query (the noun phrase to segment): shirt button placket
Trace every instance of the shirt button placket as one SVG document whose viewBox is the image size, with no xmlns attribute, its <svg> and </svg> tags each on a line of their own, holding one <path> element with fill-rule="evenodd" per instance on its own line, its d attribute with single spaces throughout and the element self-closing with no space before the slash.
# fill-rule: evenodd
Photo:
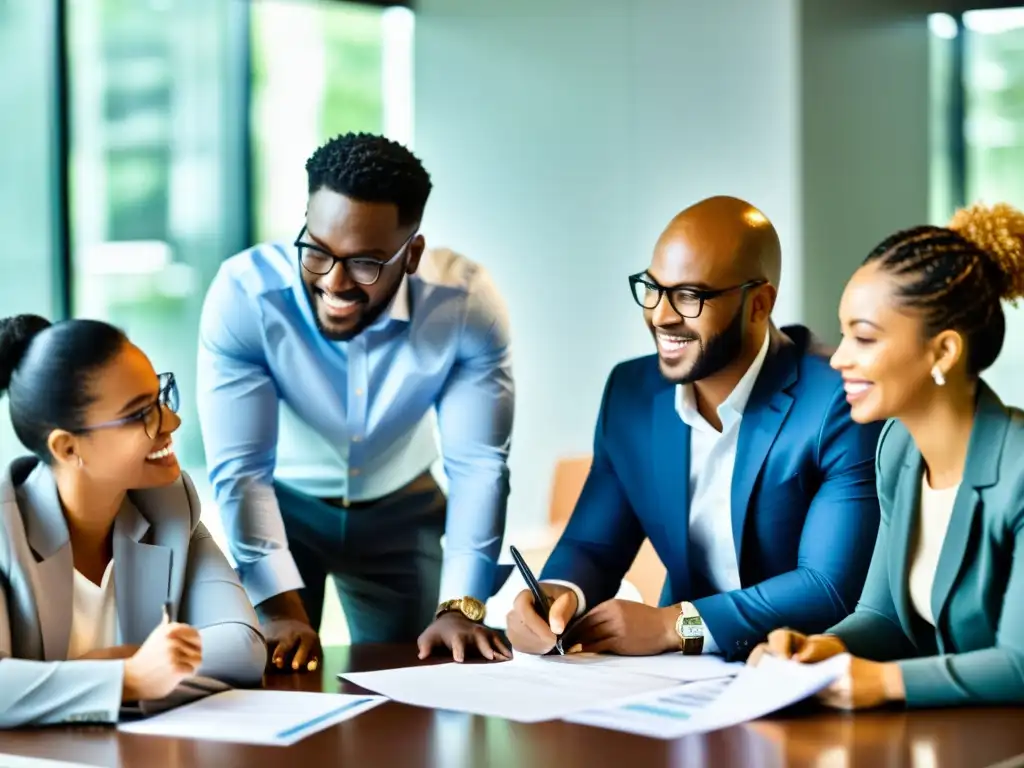
<svg viewBox="0 0 1024 768">
<path fill-rule="evenodd" d="M 364 456 L 360 446 L 365 435 L 365 427 L 368 409 L 368 363 L 365 339 L 360 336 L 351 342 L 349 361 L 349 401 L 347 425 L 348 443 L 347 447 L 348 459 L 348 497 L 352 494 L 353 479 L 361 476 Z"/>
</svg>

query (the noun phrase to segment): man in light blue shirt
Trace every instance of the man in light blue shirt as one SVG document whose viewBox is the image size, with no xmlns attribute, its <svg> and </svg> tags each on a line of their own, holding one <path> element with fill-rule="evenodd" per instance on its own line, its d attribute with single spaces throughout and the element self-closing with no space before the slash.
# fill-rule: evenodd
<svg viewBox="0 0 1024 768">
<path fill-rule="evenodd" d="M 506 462 L 514 410 L 507 311 L 487 273 L 479 266 L 448 250 L 427 251 L 419 227 L 432 184 L 426 170 L 406 148 L 378 136 L 348 133 L 318 148 L 306 164 L 309 194 L 305 222 L 294 244 L 263 243 L 225 261 L 205 297 L 200 330 L 198 405 L 210 476 L 241 579 L 260 615 L 269 644 L 271 668 L 315 670 L 321 653 L 317 635 L 327 574 L 333 577 L 354 642 L 410 642 L 418 637 L 421 657 L 444 644 L 460 662 L 469 650 L 492 660 L 511 655 L 496 635 L 484 627 L 479 611 L 498 586 L 496 560 L 502 541 L 509 484 Z M 448 489 L 447 501 L 429 472 L 438 452 L 434 426 L 435 413 Z"/>
</svg>

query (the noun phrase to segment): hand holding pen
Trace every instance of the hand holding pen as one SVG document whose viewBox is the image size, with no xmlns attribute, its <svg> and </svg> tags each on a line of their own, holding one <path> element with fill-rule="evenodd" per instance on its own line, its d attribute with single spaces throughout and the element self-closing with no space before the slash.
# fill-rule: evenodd
<svg viewBox="0 0 1024 768">
<path fill-rule="evenodd" d="M 507 618 L 507 633 L 514 650 L 534 654 L 545 654 L 555 650 L 561 654 L 565 653 L 562 643 L 562 637 L 574 616 L 578 606 L 576 594 L 572 589 L 558 584 L 540 583 L 535 578 L 517 549 L 513 545 L 510 549 L 514 561 L 528 587 L 517 596 Z"/>
<path fill-rule="evenodd" d="M 122 701 L 152 700 L 160 699 L 170 694 L 181 681 L 196 674 L 202 664 L 202 646 L 200 633 L 194 627 L 171 621 L 171 607 L 165 603 L 160 622 L 137 651 L 124 662 L 124 672 L 122 688 Z"/>
</svg>

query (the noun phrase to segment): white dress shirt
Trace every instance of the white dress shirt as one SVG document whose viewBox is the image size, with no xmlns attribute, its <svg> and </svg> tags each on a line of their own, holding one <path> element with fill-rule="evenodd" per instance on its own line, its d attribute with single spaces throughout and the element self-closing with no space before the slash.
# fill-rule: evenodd
<svg viewBox="0 0 1024 768">
<path fill-rule="evenodd" d="M 115 587 L 113 577 L 113 559 L 108 564 L 99 585 L 95 584 L 77 570 L 73 570 L 73 601 L 71 631 L 68 649 L 68 660 L 76 659 L 92 651 L 111 647 L 117 644 L 117 621 Z"/>
<path fill-rule="evenodd" d="M 690 427 L 689 510 L 689 550 L 692 566 L 722 593 L 741 588 L 732 521 L 731 493 L 741 419 L 769 349 L 769 337 L 767 333 L 755 359 L 728 397 L 716 409 L 722 425 L 721 433 L 708 423 L 698 410 L 693 384 L 677 386 L 676 410 L 682 420 Z M 719 649 L 705 624 L 704 653 L 716 653 Z"/>
<path fill-rule="evenodd" d="M 769 350 L 770 338 L 767 332 L 756 357 L 728 397 L 718 406 L 717 413 L 722 424 L 722 432 L 717 431 L 698 411 L 693 384 L 678 385 L 676 393 L 676 409 L 679 416 L 690 428 L 689 511 L 689 551 L 693 567 L 700 572 L 722 593 L 741 588 L 732 524 L 731 492 L 741 418 Z M 576 594 L 578 602 L 577 616 L 586 610 L 585 596 L 577 585 L 558 580 L 546 582 L 570 587 Z M 719 649 L 705 624 L 703 653 L 717 653 Z"/>
<path fill-rule="evenodd" d="M 952 513 L 959 485 L 946 489 L 936 490 L 931 488 L 924 473 L 922 473 L 920 505 L 917 537 L 909 572 L 908 589 L 912 605 L 921 617 L 934 626 L 934 618 L 931 606 L 933 584 L 939 558 Z"/>
</svg>

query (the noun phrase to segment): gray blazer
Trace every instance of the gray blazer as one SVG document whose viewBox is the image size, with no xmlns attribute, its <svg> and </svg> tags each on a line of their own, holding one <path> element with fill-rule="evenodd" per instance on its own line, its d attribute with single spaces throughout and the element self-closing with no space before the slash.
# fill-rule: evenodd
<svg viewBox="0 0 1024 768">
<path fill-rule="evenodd" d="M 1005 407 L 992 390 L 982 383 L 964 472 L 937 566 L 930 605 L 937 624 L 933 627 L 915 612 L 908 593 L 908 570 L 919 510 L 923 458 L 905 428 L 896 421 L 886 425 L 878 444 L 876 468 L 881 524 L 863 593 L 854 613 L 828 631 L 840 637 L 854 655 L 878 661 L 898 661 L 902 671 L 908 706 L 961 706 L 969 704 L 1024 704 L 1024 412 Z"/>
<path fill-rule="evenodd" d="M 77 722 L 117 722 L 121 702 L 124 661 L 67 661 L 72 615 L 73 562 L 68 530 L 52 472 L 34 457 L 15 460 L 0 478 L 0 727 Z M 200 519 L 200 505 L 192 481 L 185 475 L 168 487 L 129 493 L 115 521 L 113 536 L 114 573 L 119 644 L 142 644 L 161 619 L 165 601 L 173 603 L 172 619 L 189 623 L 201 631 L 204 659 L 199 673 L 235 685 L 259 684 L 266 663 L 266 646 L 252 607 L 235 574 Z"/>
</svg>

